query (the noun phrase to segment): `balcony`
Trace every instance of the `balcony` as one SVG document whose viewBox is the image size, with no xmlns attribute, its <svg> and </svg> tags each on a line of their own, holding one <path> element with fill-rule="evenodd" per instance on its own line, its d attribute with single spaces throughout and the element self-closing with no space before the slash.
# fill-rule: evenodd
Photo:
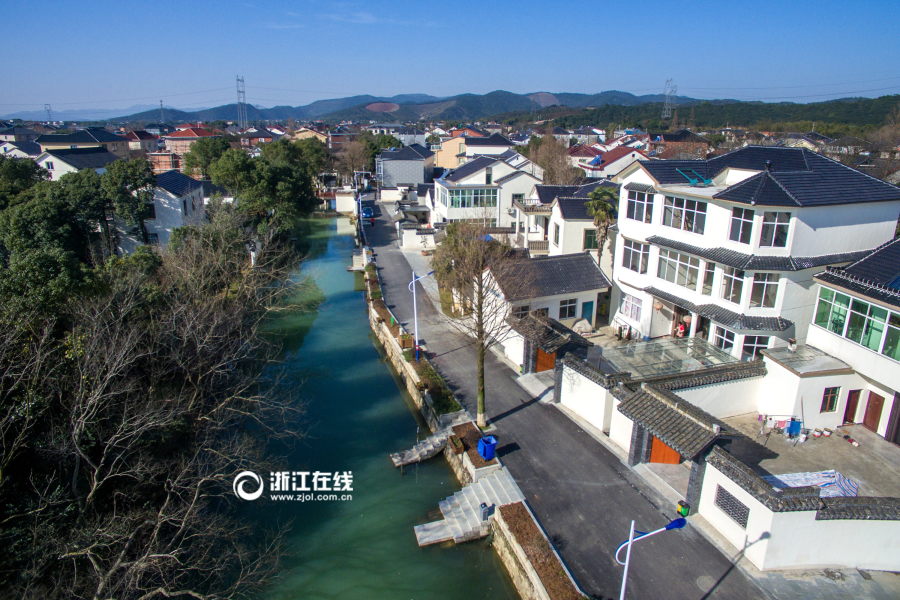
<svg viewBox="0 0 900 600">
<path fill-rule="evenodd" d="M 549 240 L 544 240 L 542 241 L 528 241 L 527 245 L 529 253 L 534 254 L 549 253 Z"/>
</svg>

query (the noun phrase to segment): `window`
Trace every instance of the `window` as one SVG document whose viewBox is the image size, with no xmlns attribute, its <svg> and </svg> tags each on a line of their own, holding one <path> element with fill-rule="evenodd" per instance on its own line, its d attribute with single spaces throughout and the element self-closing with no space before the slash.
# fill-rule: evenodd
<svg viewBox="0 0 900 600">
<path fill-rule="evenodd" d="M 468 208 L 497 207 L 497 188 L 490 189 L 457 189 L 451 190 L 451 208 Z"/>
<path fill-rule="evenodd" d="M 485 171 L 486 185 L 491 185 L 492 183 L 492 168 L 488 166 Z"/>
<path fill-rule="evenodd" d="M 760 246 L 781 247 L 786 247 L 791 213 L 785 212 L 765 212 L 764 215 L 760 242 Z"/>
<path fill-rule="evenodd" d="M 157 218 L 156 216 L 155 203 L 150 202 L 147 206 L 147 212 L 148 216 L 144 219 L 147 220 L 152 220 Z"/>
<path fill-rule="evenodd" d="M 577 304 L 577 299 L 569 299 L 560 301 L 559 318 L 562 319 L 566 319 L 575 318 L 576 314 Z"/>
<path fill-rule="evenodd" d="M 733 208 L 730 236 L 730 240 L 746 244 L 750 244 L 752 226 L 754 215 L 754 211 L 750 209 Z"/>
<path fill-rule="evenodd" d="M 851 303 L 851 310 L 845 337 L 868 348 L 876 351 L 880 349 L 888 313 L 886 309 L 859 300 L 853 299 Z"/>
<path fill-rule="evenodd" d="M 741 528 L 746 529 L 749 515 L 749 508 L 741 502 L 733 495 L 719 485 L 717 485 L 715 497 L 715 505 L 740 526 Z"/>
<path fill-rule="evenodd" d="M 774 273 L 756 273 L 754 275 L 750 303 L 750 307 L 755 307 L 774 308 L 777 294 L 778 284 L 780 276 Z"/>
<path fill-rule="evenodd" d="M 711 262 L 707 262 L 705 268 L 704 277 L 701 292 L 704 295 L 711 296 L 713 287 L 716 265 L 716 263 Z"/>
<path fill-rule="evenodd" d="M 51 171 L 54 170 L 54 165 L 52 161 L 46 161 L 45 164 L 46 169 Z"/>
<path fill-rule="evenodd" d="M 513 317 L 518 319 L 523 318 L 527 315 L 530 309 L 530 305 L 528 305 L 513 307 L 511 312 Z"/>
<path fill-rule="evenodd" d="M 699 259 L 667 249 L 660 249 L 660 252 L 657 276 L 660 278 L 692 290 L 696 290 L 699 274 Z"/>
<path fill-rule="evenodd" d="M 744 357 L 748 360 L 752 360 L 761 357 L 761 351 L 768 348 L 769 340 L 769 336 L 748 336 L 750 335 L 744 337 L 743 350 Z"/>
<path fill-rule="evenodd" d="M 744 271 L 735 269 L 731 267 L 725 267 L 723 277 L 722 298 L 739 305 L 741 302 L 742 289 L 744 276 Z"/>
<path fill-rule="evenodd" d="M 651 223 L 653 199 L 653 195 L 649 196 L 645 193 L 633 191 L 629 191 L 628 196 L 627 212 L 626 214 L 627 218 L 647 223 Z"/>
<path fill-rule="evenodd" d="M 642 300 L 630 295 L 624 294 L 621 301 L 620 313 L 624 316 L 634 321 L 639 322 L 641 317 Z"/>
<path fill-rule="evenodd" d="M 900 361 L 900 314 L 891 312 L 886 309 L 826 288 L 820 287 L 814 323 L 836 334 L 874 351 L 894 359 Z"/>
<path fill-rule="evenodd" d="M 513 194 L 512 196 L 512 200 L 513 202 L 518 201 L 523 201 L 524 199 L 524 194 Z"/>
<path fill-rule="evenodd" d="M 663 217 L 663 225 L 688 231 L 700 234 L 704 233 L 707 204 L 704 202 L 699 202 L 692 200 L 687 200 L 666 196 L 665 201 Z"/>
<path fill-rule="evenodd" d="M 149 245 L 154 245 L 154 246 L 159 244 L 158 234 L 154 233 L 148 233 L 148 241 Z"/>
<path fill-rule="evenodd" d="M 821 413 L 830 412 L 836 412 L 841 387 L 831 387 L 829 388 L 825 388 L 820 411 Z"/>
<path fill-rule="evenodd" d="M 716 326 L 715 329 L 713 342 L 715 346 L 725 351 L 729 351 L 734 347 L 735 334 L 720 326 Z"/>
<path fill-rule="evenodd" d="M 553 242 L 555 246 L 559 246 L 560 228 L 559 224 L 554 224 L 553 237 Z"/>
<path fill-rule="evenodd" d="M 649 250 L 649 245 L 625 239 L 623 243 L 623 267 L 642 274 L 646 273 L 648 268 Z"/>
<path fill-rule="evenodd" d="M 593 250 L 598 248 L 597 232 L 596 229 L 585 229 L 584 231 L 583 250 Z"/>
<path fill-rule="evenodd" d="M 187 214 L 187 206 L 186 199 L 183 199 L 183 208 L 184 214 Z"/>
</svg>

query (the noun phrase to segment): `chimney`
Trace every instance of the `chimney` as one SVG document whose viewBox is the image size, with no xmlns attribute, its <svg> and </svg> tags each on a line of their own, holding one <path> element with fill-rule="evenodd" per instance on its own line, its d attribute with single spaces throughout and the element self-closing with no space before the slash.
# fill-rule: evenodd
<svg viewBox="0 0 900 600">
<path fill-rule="evenodd" d="M 766 171 L 771 172 L 772 168 L 772 162 L 771 160 L 767 160 L 765 163 Z"/>
</svg>

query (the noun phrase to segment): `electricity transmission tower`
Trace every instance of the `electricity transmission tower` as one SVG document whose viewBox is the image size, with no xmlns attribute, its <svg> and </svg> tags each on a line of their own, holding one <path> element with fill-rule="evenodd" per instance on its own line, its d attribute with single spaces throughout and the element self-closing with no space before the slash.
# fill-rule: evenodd
<svg viewBox="0 0 900 600">
<path fill-rule="evenodd" d="M 160 100 L 160 125 L 162 125 L 164 121 L 163 116 L 163 100 Z"/>
<path fill-rule="evenodd" d="M 236 76 L 237 92 L 238 125 L 242 129 L 246 129 L 248 126 L 248 122 L 246 102 L 246 96 L 244 80 L 242 76 Z"/>
<path fill-rule="evenodd" d="M 47 113 L 48 117 L 48 122 L 52 122 L 52 113 L 51 106 L 50 104 L 46 104 L 45 103 L 44 108 Z"/>
<path fill-rule="evenodd" d="M 672 117 L 672 113 L 674 106 L 674 97 L 677 91 L 677 86 L 674 85 L 672 79 L 668 79 L 665 84 L 664 91 L 665 97 L 665 102 L 662 114 L 662 119 L 669 119 Z"/>
</svg>

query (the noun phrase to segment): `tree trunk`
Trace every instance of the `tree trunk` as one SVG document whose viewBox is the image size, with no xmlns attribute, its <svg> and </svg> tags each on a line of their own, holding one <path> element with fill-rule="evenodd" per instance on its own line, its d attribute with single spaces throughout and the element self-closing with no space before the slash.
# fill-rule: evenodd
<svg viewBox="0 0 900 600">
<path fill-rule="evenodd" d="M 477 425 L 483 429 L 486 427 L 485 402 L 485 372 L 484 370 L 485 356 L 484 342 L 479 342 L 478 353 L 478 383 L 477 406 Z"/>
<path fill-rule="evenodd" d="M 478 343 L 477 354 L 478 379 L 477 383 L 478 387 L 477 398 L 477 423 L 480 428 L 486 427 L 485 408 L 485 379 L 484 366 L 486 346 L 484 304 L 484 285 L 483 276 L 476 277 L 475 288 L 475 313 L 476 339 Z"/>
</svg>

